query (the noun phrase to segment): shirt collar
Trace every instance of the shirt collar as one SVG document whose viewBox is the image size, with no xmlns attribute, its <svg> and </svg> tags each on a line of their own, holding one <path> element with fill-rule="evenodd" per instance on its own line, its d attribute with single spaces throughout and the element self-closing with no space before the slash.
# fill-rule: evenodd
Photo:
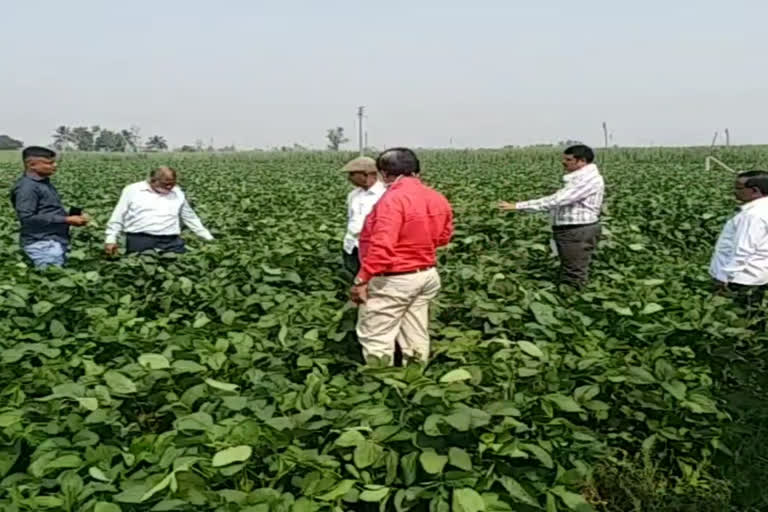
<svg viewBox="0 0 768 512">
<path fill-rule="evenodd" d="M 373 185 L 363 192 L 371 195 L 376 194 L 386 189 L 382 181 L 377 180 Z"/>
<path fill-rule="evenodd" d="M 389 185 L 388 190 L 393 190 L 391 189 L 399 188 L 408 184 L 416 182 L 420 183 L 420 179 L 416 176 L 409 176 L 401 175 L 393 182 Z"/>
<path fill-rule="evenodd" d="M 575 171 L 568 173 L 563 176 L 563 180 L 567 182 L 574 180 L 587 175 L 592 174 L 599 172 L 597 165 L 592 163 L 593 164 L 588 164 L 581 168 Z"/>
<path fill-rule="evenodd" d="M 754 200 L 742 205 L 739 210 L 743 212 L 755 208 L 768 205 L 768 197 L 763 197 Z"/>
<path fill-rule="evenodd" d="M 36 182 L 45 182 L 49 180 L 49 178 L 40 176 L 36 174 L 25 171 L 24 173 L 24 177 L 28 178 Z"/>
<path fill-rule="evenodd" d="M 143 191 L 148 191 L 158 195 L 163 195 L 158 193 L 151 187 L 151 184 L 147 181 L 143 181 L 140 190 Z M 175 194 L 178 188 L 178 185 L 175 185 L 168 194 Z"/>
</svg>

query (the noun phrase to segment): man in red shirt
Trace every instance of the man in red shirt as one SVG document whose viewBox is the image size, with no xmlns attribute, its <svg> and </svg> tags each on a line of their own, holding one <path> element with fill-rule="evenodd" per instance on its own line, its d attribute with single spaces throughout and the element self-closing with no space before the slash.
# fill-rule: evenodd
<svg viewBox="0 0 768 512">
<path fill-rule="evenodd" d="M 439 292 L 441 284 L 436 267 L 436 249 L 449 243 L 453 234 L 453 214 L 450 204 L 442 194 L 422 184 L 419 178 L 420 164 L 416 154 L 408 148 L 392 148 L 379 155 L 376 164 L 388 189 L 367 217 L 359 239 L 359 251 L 361 267 L 351 291 L 351 300 L 360 305 L 357 327 L 357 334 L 367 363 L 376 358 L 392 365 L 394 357 L 395 341 L 399 343 L 404 361 L 416 359 L 426 361 L 429 356 L 430 344 L 428 329 L 429 305 Z"/>
</svg>

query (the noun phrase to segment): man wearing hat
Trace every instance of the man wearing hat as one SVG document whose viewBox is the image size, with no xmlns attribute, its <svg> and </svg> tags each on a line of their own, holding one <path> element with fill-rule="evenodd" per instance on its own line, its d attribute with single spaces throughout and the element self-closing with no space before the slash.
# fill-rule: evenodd
<svg viewBox="0 0 768 512">
<path fill-rule="evenodd" d="M 69 226 L 86 226 L 90 218 L 81 212 L 69 212 L 63 207 L 58 193 L 50 179 L 56 172 L 56 153 L 48 148 L 36 146 L 31 146 L 23 149 L 22 156 L 25 172 L 16 182 L 11 192 L 11 201 L 20 224 L 20 240 L 23 250 L 37 268 L 44 268 L 51 265 L 62 266 L 66 262 L 70 239 Z"/>
<path fill-rule="evenodd" d="M 347 209 L 348 223 L 343 245 L 343 260 L 345 270 L 351 274 L 350 281 L 359 273 L 360 264 L 358 251 L 359 247 L 359 236 L 362 230 L 367 216 L 387 189 L 379 179 L 375 160 L 369 157 L 360 156 L 351 161 L 344 166 L 342 171 L 346 173 L 348 180 L 356 187 L 347 196 Z"/>
</svg>

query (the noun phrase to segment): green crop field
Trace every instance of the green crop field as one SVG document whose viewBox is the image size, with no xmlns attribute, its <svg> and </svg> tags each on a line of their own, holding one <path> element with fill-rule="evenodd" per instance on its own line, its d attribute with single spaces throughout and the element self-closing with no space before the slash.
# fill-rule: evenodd
<svg viewBox="0 0 768 512">
<path fill-rule="evenodd" d="M 550 253 L 547 217 L 497 212 L 496 201 L 524 199 L 556 189 L 562 178 L 557 150 L 423 152 L 424 180 L 446 194 L 456 210 L 456 236 L 439 257 L 443 288 L 432 312 L 433 358 L 427 367 L 365 368 L 354 340 L 355 311 L 346 302 L 347 284 L 339 272 L 348 185 L 338 170 L 350 154 L 65 155 L 54 180 L 66 205 L 83 206 L 95 219 L 94 225 L 75 231 L 69 267 L 37 273 L 26 266 L 18 248 L 17 225 L 7 197 L 0 205 L 0 511 L 132 512 L 137 511 L 298 512 L 357 510 L 580 512 L 768 511 L 768 406 L 766 402 L 766 337 L 731 299 L 713 295 L 707 269 L 711 248 L 726 218 L 735 210 L 729 171 L 704 171 L 705 149 L 610 150 L 597 156 L 607 182 L 603 237 L 589 287 L 581 294 L 560 291 L 555 283 L 557 264 Z M 103 227 L 124 185 L 140 180 L 159 163 L 178 167 L 187 196 L 218 241 L 207 244 L 187 235 L 190 252 L 184 256 L 103 258 Z M 768 167 L 767 147 L 722 149 L 717 156 L 736 168 Z M 7 189 L 20 172 L 18 161 L 1 155 L 0 175 Z"/>
</svg>

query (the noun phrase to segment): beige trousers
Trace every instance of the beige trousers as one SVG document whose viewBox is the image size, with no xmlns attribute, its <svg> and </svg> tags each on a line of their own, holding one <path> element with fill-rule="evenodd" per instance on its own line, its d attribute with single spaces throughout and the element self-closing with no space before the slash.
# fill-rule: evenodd
<svg viewBox="0 0 768 512">
<path fill-rule="evenodd" d="M 404 361 L 416 359 L 427 361 L 430 351 L 430 342 L 428 330 L 429 312 L 429 304 L 437 295 L 441 287 L 440 278 L 437 269 L 433 268 L 425 271 L 395 276 L 376 276 L 369 281 L 367 302 L 360 306 L 357 325 L 357 336 L 362 347 L 364 359 L 369 363 L 372 358 L 387 359 L 389 364 L 394 363 L 395 341 L 400 344 Z"/>
</svg>

